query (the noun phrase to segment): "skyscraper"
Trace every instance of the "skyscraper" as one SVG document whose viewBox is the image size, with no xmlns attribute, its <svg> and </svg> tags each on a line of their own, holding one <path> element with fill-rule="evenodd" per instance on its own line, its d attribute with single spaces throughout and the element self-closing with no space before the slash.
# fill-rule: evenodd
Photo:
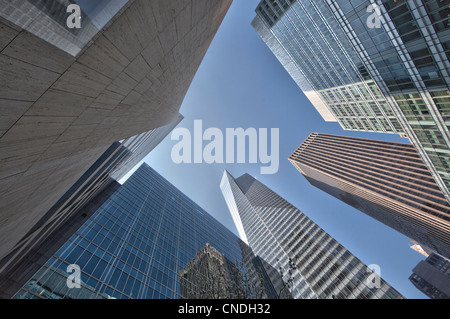
<svg viewBox="0 0 450 319">
<path fill-rule="evenodd" d="M 218 251 L 207 243 L 204 248 L 198 252 L 184 268 L 180 272 L 180 285 L 181 297 L 189 299 L 244 299 L 252 296 L 256 298 L 259 297 L 256 293 L 252 294 L 251 287 L 246 285 L 241 266 L 232 262 L 225 257 Z"/>
<path fill-rule="evenodd" d="M 276 297 L 276 287 L 260 278 L 268 278 L 260 261 L 246 244 L 146 164 L 143 164 L 124 184 L 112 191 L 100 206 L 92 204 L 87 205 L 84 210 L 90 217 L 76 232 L 32 277 L 17 293 L 14 298 L 122 298 L 149 299 L 172 298 L 200 298 L 251 297 L 261 290 L 263 296 Z M 74 269 L 80 269 L 81 279 L 78 283 L 80 288 L 73 288 L 71 278 Z M 249 290 L 240 289 L 249 277 L 253 288 Z"/>
<path fill-rule="evenodd" d="M 80 1 L 66 0 L 0 0 L 0 63 L 2 71 L 2 84 L 0 91 L 0 257 L 6 256 L 13 248 L 98 159 L 113 143 L 137 136 L 171 123 L 177 119 L 181 103 L 202 60 L 232 1 L 228 0 L 153 0 Z M 82 15 L 77 16 L 77 6 Z"/>
<path fill-rule="evenodd" d="M 291 292 L 293 297 L 302 299 L 329 298 L 346 299 L 359 298 L 363 299 L 378 298 L 403 298 L 400 294 L 368 267 L 346 249 L 298 209 L 248 174 L 243 175 L 235 180 L 228 172 L 224 172 L 221 184 L 223 194 L 241 237 L 245 239 L 254 252 L 277 270 L 281 267 L 287 275 L 291 270 L 293 277 Z"/>
<path fill-rule="evenodd" d="M 292 163 L 312 185 L 339 199 L 429 248 L 446 256 L 450 256 L 450 206 L 427 169 L 414 147 L 408 144 L 339 136 L 324 134 L 312 133 L 293 153 L 289 158 Z"/>
<path fill-rule="evenodd" d="M 415 147 L 446 199 L 450 201 L 450 134 L 449 130 L 450 38 L 449 10 L 447 1 L 427 0 L 417 1 L 365 0 L 351 1 L 331 0 L 307 1 L 287 0 L 262 0 L 256 10 L 256 16 L 252 25 L 326 121 L 338 122 L 344 130 L 352 130 L 406 134 Z"/>
<path fill-rule="evenodd" d="M 421 291 L 429 297 L 433 299 L 450 299 L 450 260 L 447 259 L 437 254 L 433 253 L 424 261 L 422 261 L 413 269 L 413 273 L 409 278 L 412 283 Z"/>
</svg>

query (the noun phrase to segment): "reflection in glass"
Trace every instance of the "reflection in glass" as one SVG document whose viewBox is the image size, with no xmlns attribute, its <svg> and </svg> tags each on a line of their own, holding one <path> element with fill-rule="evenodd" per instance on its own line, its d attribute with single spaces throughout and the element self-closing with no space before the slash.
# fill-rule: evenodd
<svg viewBox="0 0 450 319">
<path fill-rule="evenodd" d="M 60 0 L 0 0 L 1 7 L 0 16 L 12 23 L 46 41 L 60 49 L 74 56 L 76 56 L 93 38 L 124 6 L 128 0 Z M 81 28 L 71 28 L 67 25 L 67 21 L 73 11 L 67 10 L 68 6 L 72 4 L 78 5 L 81 10 Z"/>
</svg>

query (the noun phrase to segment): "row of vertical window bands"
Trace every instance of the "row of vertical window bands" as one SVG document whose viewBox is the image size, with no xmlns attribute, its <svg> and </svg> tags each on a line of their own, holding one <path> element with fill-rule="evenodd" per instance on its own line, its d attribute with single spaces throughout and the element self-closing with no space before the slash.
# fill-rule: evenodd
<svg viewBox="0 0 450 319">
<path fill-rule="evenodd" d="M 359 169 L 367 168 L 363 172 L 369 171 L 378 173 L 379 177 L 388 176 L 398 178 L 400 183 L 408 182 L 412 183 L 411 185 L 415 187 L 418 185 L 435 193 L 435 196 L 442 197 L 441 191 L 440 191 L 430 173 L 425 169 L 412 168 L 407 165 L 402 165 L 395 163 L 387 162 L 383 160 L 384 157 L 379 160 L 371 158 L 367 158 L 371 160 L 369 165 L 364 156 L 361 157 L 357 152 L 354 157 L 349 156 L 345 153 L 341 153 L 341 149 L 314 147 L 314 148 L 302 150 L 302 153 L 292 158 L 294 161 L 298 159 L 300 162 L 304 156 L 314 157 L 320 160 L 325 157 L 331 158 L 332 160 L 341 162 L 342 163 L 349 163 L 350 166 Z M 336 157 L 336 154 L 338 154 L 343 157 Z"/>
<path fill-rule="evenodd" d="M 424 171 L 416 169 L 412 169 L 407 166 L 403 166 L 396 164 L 392 164 L 375 160 L 370 163 L 359 157 L 355 158 L 344 155 L 342 158 L 336 158 L 336 154 L 339 151 L 327 149 L 323 150 L 319 153 L 315 150 L 305 150 L 298 158 L 300 162 L 302 158 L 307 156 L 319 159 L 327 157 L 344 165 L 347 163 L 347 167 L 366 173 L 370 172 L 379 178 L 386 179 L 390 182 L 395 179 L 395 185 L 402 185 L 411 187 L 415 189 L 419 187 L 426 192 L 431 192 L 435 196 L 437 200 L 443 200 L 444 206 L 446 202 L 441 191 L 428 171 Z"/>
<path fill-rule="evenodd" d="M 417 202 L 417 197 L 411 196 L 407 193 L 401 192 L 391 188 L 384 189 L 382 185 L 377 183 L 372 183 L 371 181 L 359 178 L 354 175 L 349 175 L 341 170 L 336 170 L 329 167 L 329 164 L 325 167 L 317 167 L 317 161 L 309 162 L 304 159 L 306 165 L 310 166 L 321 171 L 325 172 L 334 176 L 336 176 L 337 172 L 341 179 L 346 181 L 357 185 L 361 187 L 375 192 L 395 200 L 399 200 L 406 203 L 410 206 L 429 213 L 445 220 L 450 220 L 450 215 L 448 215 L 448 210 L 440 211 L 432 206 L 419 205 Z M 424 198 L 423 194 L 418 194 Z"/>
<path fill-rule="evenodd" d="M 414 161 L 418 161 L 421 159 L 415 154 L 414 148 L 410 144 L 406 144 L 393 142 L 373 140 L 357 139 L 349 138 L 342 136 L 322 134 L 322 133 L 317 135 L 317 139 L 322 141 L 325 143 L 328 141 L 332 141 L 335 143 L 343 143 L 343 145 L 354 145 L 355 147 L 359 147 L 364 146 L 368 150 L 372 150 L 380 152 L 383 152 L 383 149 L 390 150 L 396 153 L 403 151 L 405 156 L 412 157 L 410 160 Z M 396 155 L 391 153 L 390 155 Z M 379 146 L 379 148 L 376 147 Z"/>
<path fill-rule="evenodd" d="M 309 152 L 315 153 L 320 158 L 322 154 L 326 154 L 331 151 L 335 154 L 339 154 L 340 157 L 335 157 L 343 160 L 348 159 L 357 161 L 360 159 L 368 159 L 372 163 L 381 167 L 385 170 L 399 171 L 407 169 L 411 170 L 417 174 L 421 178 L 426 178 L 429 174 L 420 157 L 417 156 L 413 157 L 405 157 L 400 151 L 388 153 L 378 152 L 367 152 L 367 149 L 363 147 L 362 148 L 358 147 L 339 145 L 336 143 L 326 142 L 315 145 L 312 145 L 301 152 L 297 157 L 301 157 L 304 153 Z M 363 161 L 358 161 L 364 166 L 369 165 Z"/>
</svg>

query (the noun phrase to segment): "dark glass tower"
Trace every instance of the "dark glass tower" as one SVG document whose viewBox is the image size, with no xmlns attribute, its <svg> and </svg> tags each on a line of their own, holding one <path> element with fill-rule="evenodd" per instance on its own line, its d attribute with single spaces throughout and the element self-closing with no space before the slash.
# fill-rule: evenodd
<svg viewBox="0 0 450 319">
<path fill-rule="evenodd" d="M 348 137 L 325 134 L 312 133 L 294 152 L 289 158 L 292 163 L 312 185 L 326 192 L 431 249 L 445 256 L 450 256 L 450 206 L 413 146 L 409 144 Z"/>
<path fill-rule="evenodd" d="M 276 269 L 282 268 L 284 274 L 293 273 L 293 278 L 291 292 L 293 297 L 297 299 L 355 299 L 398 299 L 402 297 L 399 293 L 357 258 L 299 210 L 253 177 L 247 174 L 235 179 L 226 171 L 221 182 L 221 189 L 241 237 L 248 242 L 253 251 Z"/>
<path fill-rule="evenodd" d="M 418 289 L 432 299 L 450 299 L 450 260 L 447 259 L 437 254 L 433 253 L 424 261 L 422 261 L 413 269 L 413 273 L 409 279 Z"/>
<path fill-rule="evenodd" d="M 64 244 L 15 296 L 15 298 L 134 298 L 139 299 L 184 298 L 247 298 L 260 296 L 275 298 L 277 294 L 274 286 L 268 278 L 264 265 L 246 244 L 147 165 L 143 164 L 134 174 L 95 211 L 90 219 Z M 67 281 L 70 277 L 68 265 L 77 265 L 81 271 L 81 288 L 69 288 Z M 251 286 L 242 284 L 250 282 Z M 93 209 L 88 205 L 86 210 Z"/>
</svg>

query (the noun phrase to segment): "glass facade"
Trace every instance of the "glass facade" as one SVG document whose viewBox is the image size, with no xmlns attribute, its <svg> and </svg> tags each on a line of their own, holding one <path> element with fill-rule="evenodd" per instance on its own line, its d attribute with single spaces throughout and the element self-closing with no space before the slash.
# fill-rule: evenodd
<svg viewBox="0 0 450 319">
<path fill-rule="evenodd" d="M 182 115 L 179 115 L 175 121 L 166 125 L 120 141 L 113 143 L 97 160 L 78 180 L 31 229 L 14 248 L 8 257 L 3 259 L 0 265 L 0 271 L 6 273 L 18 267 L 24 268 L 27 261 L 33 259 L 30 255 L 35 253 L 34 249 L 49 238 L 51 238 L 58 228 L 65 224 L 70 218 L 74 216 L 99 193 L 115 180 L 120 181 L 121 178 L 136 165 L 163 140 L 182 119 Z M 15 278 L 18 282 L 22 282 L 27 279 L 22 275 Z M 15 276 L 8 275 L 9 279 Z"/>
<path fill-rule="evenodd" d="M 450 44 L 449 2 L 436 0 L 421 1 L 361 0 L 350 1 L 342 0 L 299 1 L 295 0 L 262 0 L 256 10 L 257 16 L 252 24 L 281 62 L 288 55 L 292 63 L 283 63 L 290 74 L 301 73 L 302 81 L 297 81 L 303 91 L 313 90 L 321 99 L 310 98 L 310 94 L 306 94 L 322 115 L 327 113 L 319 109 L 326 107 L 345 130 L 354 130 L 406 134 L 415 146 L 446 198 L 450 201 L 450 136 L 448 115 L 450 72 L 449 52 Z"/>
<path fill-rule="evenodd" d="M 221 182 L 221 188 L 230 211 L 237 208 L 239 216 L 233 216 L 236 223 L 242 223 L 238 228 L 243 228 L 250 246 L 254 252 L 275 268 L 282 268 L 286 274 L 291 270 L 294 277 L 291 290 L 292 296 L 297 299 L 355 299 L 399 299 L 403 297 L 393 288 L 310 219 L 298 209 L 251 176 L 247 174 L 235 179 L 226 171 Z"/>
<path fill-rule="evenodd" d="M 152 299 L 175 298 L 231 298 L 272 297 L 276 296 L 274 285 L 269 281 L 261 278 L 269 278 L 263 264 L 246 244 L 147 165 L 143 164 L 92 216 L 31 279 L 13 298 L 91 298 Z M 73 264 L 81 269 L 81 288 L 69 288 L 67 284 L 70 274 L 67 267 Z M 210 284 L 205 286 L 205 277 Z"/>
<path fill-rule="evenodd" d="M 346 129 L 379 132 L 392 132 L 399 133 L 403 132 L 389 106 L 371 77 L 357 53 L 353 51 L 352 46 L 344 31 L 335 19 L 327 19 L 331 14 L 327 5 L 324 1 L 289 1 L 289 5 L 284 1 L 262 1 L 256 11 L 258 15 L 265 22 L 269 21 L 271 34 L 289 55 L 298 69 L 327 106 L 338 122 Z"/>
<path fill-rule="evenodd" d="M 129 0 L 98 0 L 94 1 L 86 0 L 0 0 L 1 9 L 0 16 L 18 26 L 39 37 L 71 55 L 76 56 L 94 37 L 117 13 L 125 7 Z M 68 20 L 74 22 L 70 15 L 75 11 L 70 9 L 69 5 L 78 5 L 80 9 L 80 28 L 70 28 L 67 23 Z"/>
</svg>

